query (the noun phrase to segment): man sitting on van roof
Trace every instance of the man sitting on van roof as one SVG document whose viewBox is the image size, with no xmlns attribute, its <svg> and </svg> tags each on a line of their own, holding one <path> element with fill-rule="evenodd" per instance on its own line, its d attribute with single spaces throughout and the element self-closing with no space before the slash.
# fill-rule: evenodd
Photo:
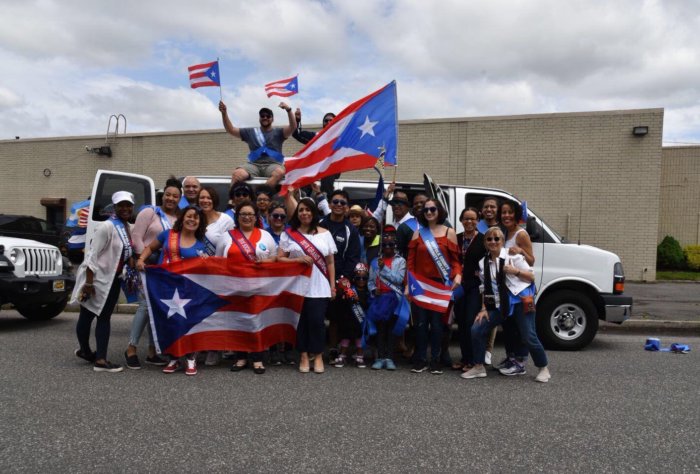
<svg viewBox="0 0 700 474">
<path fill-rule="evenodd" d="M 219 107 L 224 127 L 227 132 L 247 143 L 249 147 L 248 162 L 242 166 L 235 169 L 232 174 L 232 185 L 249 179 L 253 177 L 268 177 L 267 185 L 274 188 L 284 176 L 284 156 L 282 152 L 282 146 L 284 141 L 291 136 L 297 125 L 295 116 L 288 104 L 281 102 L 278 106 L 286 111 L 290 125 L 283 128 L 273 128 L 273 112 L 268 108 L 261 108 L 259 112 L 259 121 L 260 127 L 238 128 L 232 124 L 227 114 L 227 106 L 220 100 Z"/>
</svg>

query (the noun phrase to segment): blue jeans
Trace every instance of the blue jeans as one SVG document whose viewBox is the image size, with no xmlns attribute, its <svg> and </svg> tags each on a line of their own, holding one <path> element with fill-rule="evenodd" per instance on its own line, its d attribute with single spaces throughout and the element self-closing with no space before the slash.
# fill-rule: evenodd
<svg viewBox="0 0 700 474">
<path fill-rule="evenodd" d="M 144 328 L 148 327 L 149 342 L 149 346 L 153 346 L 154 344 L 151 327 L 150 327 L 148 315 L 148 307 L 146 298 L 142 289 L 138 293 L 138 307 L 134 315 L 131 328 L 129 344 L 133 346 L 137 347 Z"/>
<path fill-rule="evenodd" d="M 536 334 L 535 319 L 535 312 L 523 313 L 523 307 L 522 303 L 518 303 L 514 307 L 513 315 L 507 318 L 508 323 L 514 323 L 520 334 L 521 340 L 531 355 L 535 366 L 540 368 L 547 366 L 548 362 L 544 349 Z M 474 364 L 483 364 L 485 351 L 486 339 L 491 329 L 496 326 L 505 322 L 499 310 L 494 310 L 489 312 L 489 319 L 474 324 L 471 330 L 474 359 Z"/>
<path fill-rule="evenodd" d="M 440 362 L 442 336 L 443 330 L 442 314 L 437 312 L 426 309 L 412 303 L 411 308 L 414 323 L 415 339 L 416 343 L 414 359 L 417 362 L 427 362 L 427 347 L 429 341 L 431 348 L 431 361 Z"/>
</svg>

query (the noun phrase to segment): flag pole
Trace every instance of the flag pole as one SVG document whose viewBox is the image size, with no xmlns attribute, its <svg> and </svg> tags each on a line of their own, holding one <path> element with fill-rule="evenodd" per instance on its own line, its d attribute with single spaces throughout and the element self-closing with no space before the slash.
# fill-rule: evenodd
<svg viewBox="0 0 700 474">
<path fill-rule="evenodd" d="M 221 83 L 220 64 L 220 60 L 218 56 L 217 58 L 217 63 L 219 66 L 219 80 L 220 98 L 220 102 L 223 102 L 222 88 Z"/>
</svg>

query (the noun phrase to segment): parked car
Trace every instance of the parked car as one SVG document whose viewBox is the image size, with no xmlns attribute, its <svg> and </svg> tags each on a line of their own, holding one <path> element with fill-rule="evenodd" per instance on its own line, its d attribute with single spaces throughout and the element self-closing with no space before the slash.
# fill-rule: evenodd
<svg viewBox="0 0 700 474">
<path fill-rule="evenodd" d="M 12 304 L 22 316 L 32 320 L 47 320 L 59 315 L 66 306 L 75 283 L 75 279 L 64 266 L 64 258 L 57 247 L 39 241 L 0 236 L 0 304 Z"/>
<path fill-rule="evenodd" d="M 0 214 L 0 236 L 5 236 L 38 241 L 61 248 L 62 246 L 62 238 L 60 229 L 51 227 L 46 220 L 32 216 L 22 215 Z"/>
<path fill-rule="evenodd" d="M 569 243 L 548 226 L 529 206 L 526 228 L 532 241 L 535 258 L 537 329 L 542 342 L 551 349 L 578 350 L 589 344 L 597 333 L 599 320 L 620 324 L 631 317 L 633 298 L 624 294 L 625 278 L 622 263 L 616 254 L 592 246 Z M 418 192 L 424 192 L 441 200 L 448 212 L 448 219 L 457 232 L 464 230 L 457 218 L 463 209 L 470 206 L 480 208 L 485 197 L 492 196 L 522 204 L 518 198 L 504 190 L 460 185 L 436 185 L 426 175 L 423 183 L 397 183 L 397 188 L 406 191 L 410 198 Z M 92 202 L 98 204 L 91 209 L 86 239 L 89 243 L 96 222 L 107 218 L 101 210 L 110 203 L 111 192 L 122 189 L 130 191 L 136 195 L 136 207 L 155 204 L 156 196 L 152 181 L 149 177 L 127 173 L 99 170 L 94 183 Z M 352 201 L 364 204 L 373 201 L 376 190 L 377 182 L 338 179 L 334 186 L 348 191 Z M 221 196 L 220 211 L 225 208 L 230 176 L 202 176 L 198 178 L 202 184 L 215 187 Z M 256 179 L 249 182 L 254 187 L 263 183 L 263 179 Z M 387 211 L 387 221 L 391 221 L 391 207 Z"/>
</svg>

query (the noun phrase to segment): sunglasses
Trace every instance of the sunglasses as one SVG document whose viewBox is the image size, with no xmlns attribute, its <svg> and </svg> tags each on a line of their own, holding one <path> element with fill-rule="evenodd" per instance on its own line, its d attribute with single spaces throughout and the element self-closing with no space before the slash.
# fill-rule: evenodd
<svg viewBox="0 0 700 474">
<path fill-rule="evenodd" d="M 426 207 L 423 209 L 423 213 L 425 214 L 430 213 L 434 213 L 438 212 L 438 208 L 434 206 L 430 207 Z"/>
<path fill-rule="evenodd" d="M 235 197 L 246 197 L 250 196 L 250 193 L 246 191 L 238 191 L 234 192 L 234 194 Z"/>
<path fill-rule="evenodd" d="M 500 241 L 500 237 L 487 237 L 486 240 L 488 242 L 498 242 Z"/>
<path fill-rule="evenodd" d="M 369 279 L 368 276 L 355 276 L 354 278 L 355 280 L 366 281 Z"/>
<path fill-rule="evenodd" d="M 389 248 L 394 248 L 396 247 L 396 243 L 392 242 L 383 242 L 382 245 L 382 247 Z"/>
<path fill-rule="evenodd" d="M 286 219 L 287 216 L 284 214 L 278 214 L 274 213 L 269 216 L 273 219 L 282 220 Z"/>
<path fill-rule="evenodd" d="M 331 201 L 333 205 L 338 205 L 345 206 L 349 203 L 345 200 L 338 199 L 334 199 Z"/>
<path fill-rule="evenodd" d="M 390 199 L 389 204 L 393 206 L 400 205 L 408 206 L 409 205 L 408 201 L 400 200 L 391 200 Z"/>
</svg>

